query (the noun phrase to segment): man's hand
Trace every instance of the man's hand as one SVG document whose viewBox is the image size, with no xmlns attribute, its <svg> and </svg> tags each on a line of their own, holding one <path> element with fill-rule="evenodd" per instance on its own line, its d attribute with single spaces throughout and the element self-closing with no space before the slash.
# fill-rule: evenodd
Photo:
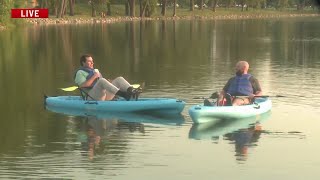
<svg viewBox="0 0 320 180">
<path fill-rule="evenodd" d="M 101 77 L 100 76 L 100 72 L 94 72 L 94 76 L 93 74 L 94 79 Z"/>
<path fill-rule="evenodd" d="M 251 94 L 250 96 L 249 94 L 249 99 L 254 99 L 255 98 L 255 94 Z"/>
</svg>

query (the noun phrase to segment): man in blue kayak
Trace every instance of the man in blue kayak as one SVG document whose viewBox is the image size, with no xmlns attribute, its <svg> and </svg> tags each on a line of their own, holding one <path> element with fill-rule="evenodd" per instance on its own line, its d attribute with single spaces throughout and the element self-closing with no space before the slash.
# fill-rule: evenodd
<svg viewBox="0 0 320 180">
<path fill-rule="evenodd" d="M 261 96 L 262 94 L 262 90 L 258 80 L 250 74 L 248 74 L 249 66 L 248 62 L 244 61 L 239 61 L 236 65 L 235 69 L 236 71 L 236 75 L 228 80 L 228 81 L 224 87 L 220 94 L 220 99 L 227 98 L 227 100 L 230 96 L 232 105 L 237 106 L 241 105 L 250 104 L 252 99 L 256 96 Z"/>
<path fill-rule="evenodd" d="M 236 65 L 235 69 L 236 71 L 236 75 L 228 80 L 222 91 L 219 93 L 213 93 L 210 97 L 214 99 L 218 98 L 216 105 L 219 106 L 230 105 L 237 106 L 241 105 L 250 104 L 252 100 L 255 96 L 261 96 L 262 94 L 262 90 L 258 80 L 250 74 L 248 74 L 249 66 L 248 62 L 244 61 L 239 61 Z M 206 106 L 212 106 L 213 104 L 207 99 L 205 99 L 204 104 Z"/>
<path fill-rule="evenodd" d="M 76 71 L 75 78 L 75 82 L 84 93 L 83 94 L 84 98 L 90 100 L 113 100 L 116 95 L 123 97 L 127 100 L 130 100 L 131 97 L 135 95 L 135 89 L 122 77 L 118 77 L 110 82 L 107 79 L 103 78 L 99 71 L 96 69 L 94 69 L 94 64 L 92 56 L 88 54 L 85 54 L 80 57 L 80 63 L 81 67 Z"/>
</svg>

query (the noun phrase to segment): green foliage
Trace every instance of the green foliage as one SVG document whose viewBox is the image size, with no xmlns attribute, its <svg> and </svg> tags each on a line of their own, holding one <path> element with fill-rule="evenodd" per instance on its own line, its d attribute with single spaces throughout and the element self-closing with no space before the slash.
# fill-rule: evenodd
<svg viewBox="0 0 320 180">
<path fill-rule="evenodd" d="M 1 0 L 0 3 L 0 24 L 8 25 L 10 22 L 11 13 L 11 9 L 13 6 L 13 2 L 9 0 Z"/>
<path fill-rule="evenodd" d="M 98 13 L 105 12 L 103 13 L 107 12 L 107 6 L 110 1 L 108 0 L 89 0 L 88 3 L 91 7 L 93 7 L 96 12 Z"/>
<path fill-rule="evenodd" d="M 95 9 L 99 12 L 101 12 L 106 11 L 108 2 L 110 1 L 108 0 L 92 0 L 89 2 L 94 3 Z"/>
<path fill-rule="evenodd" d="M 21 8 L 23 4 L 23 1 L 21 0 L 15 0 L 17 1 L 9 0 L 0 0 L 0 25 L 8 26 L 19 25 L 24 23 L 24 20 L 22 19 L 12 19 L 11 16 L 11 9 L 14 8 Z"/>
<path fill-rule="evenodd" d="M 14 0 L 13 3 L 13 8 L 23 8 L 24 2 L 24 0 Z"/>
<path fill-rule="evenodd" d="M 277 8 L 281 10 L 282 10 L 288 6 L 288 0 L 279 0 Z"/>
<path fill-rule="evenodd" d="M 151 8 L 150 12 L 151 14 L 150 15 L 154 14 L 156 12 L 157 4 L 158 1 L 156 0 L 149 0 L 149 3 Z"/>
<path fill-rule="evenodd" d="M 222 14 L 225 15 L 229 14 L 246 13 L 244 12 L 240 12 L 242 4 L 250 8 L 245 12 L 260 11 L 255 13 L 277 13 L 280 11 L 273 11 L 276 10 L 281 10 L 281 13 L 292 12 L 297 10 L 297 5 L 298 1 L 304 1 L 306 7 L 311 5 L 316 0 L 219 0 L 218 5 L 217 12 L 213 13 L 216 15 Z M 200 11 L 196 9 L 192 12 L 189 11 L 189 6 L 190 0 L 177 0 L 178 7 L 176 12 L 177 16 L 191 16 L 189 15 L 209 16 L 213 15 L 211 4 L 211 0 L 204 0 L 204 2 L 208 7 Z M 77 0 L 75 6 L 75 17 L 79 16 L 91 16 L 91 6 L 88 2 L 90 0 Z M 109 0 L 111 7 L 111 16 L 125 16 L 125 4 L 128 0 Z M 148 10 L 151 16 L 161 16 L 161 6 L 157 6 L 157 3 L 161 3 L 161 0 L 141 0 L 142 4 L 148 3 Z M 95 9 L 99 18 L 99 12 L 106 12 L 107 8 L 107 0 L 93 0 Z M 168 16 L 172 16 L 173 6 L 173 0 L 168 0 L 167 12 Z M 135 0 L 136 5 L 135 8 L 136 16 L 139 16 L 140 8 L 140 0 Z M 316 9 L 314 10 L 310 8 L 305 10 L 309 12 L 318 10 Z M 197 0 L 194 2 L 198 2 Z M 52 1 L 54 0 L 47 0 Z"/>
<path fill-rule="evenodd" d="M 123 5 L 128 2 L 127 1 L 127 0 L 110 0 L 111 4 L 118 4 Z"/>
<path fill-rule="evenodd" d="M 153 15 L 156 11 L 158 1 L 156 0 L 141 0 L 143 5 L 148 4 L 148 10 L 149 16 Z"/>
</svg>

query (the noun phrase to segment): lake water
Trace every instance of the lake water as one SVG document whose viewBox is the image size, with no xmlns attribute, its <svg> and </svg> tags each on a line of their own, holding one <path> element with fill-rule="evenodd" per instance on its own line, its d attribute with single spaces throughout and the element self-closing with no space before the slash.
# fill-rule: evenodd
<svg viewBox="0 0 320 180">
<path fill-rule="evenodd" d="M 92 25 L 38 26 L 0 32 L 0 91 L 1 95 L 0 148 L 0 179 L 30 178 L 103 179 L 273 179 L 317 179 L 319 175 L 320 161 L 320 130 L 320 17 L 311 18 L 284 18 L 280 19 L 195 21 L 153 21 Z M 50 112 L 43 107 L 43 95 L 73 95 L 78 93 L 64 93 L 59 88 L 73 85 L 73 75 L 79 64 L 79 56 L 84 53 L 92 53 L 96 66 L 107 78 L 122 76 L 132 83 L 146 83 L 141 97 L 163 97 L 178 98 L 186 102 L 186 106 L 181 116 L 171 119 L 150 117 L 145 115 L 113 118 L 78 117 Z M 272 97 L 273 107 L 271 112 L 261 117 L 240 121 L 224 122 L 214 126 L 207 127 L 194 125 L 188 113 L 188 107 L 203 102 L 195 97 L 207 97 L 213 92 L 221 89 L 226 81 L 234 74 L 234 66 L 238 59 L 246 59 L 250 64 L 250 73 L 259 79 L 265 95 L 275 96 L 281 95 L 286 97 Z"/>
</svg>

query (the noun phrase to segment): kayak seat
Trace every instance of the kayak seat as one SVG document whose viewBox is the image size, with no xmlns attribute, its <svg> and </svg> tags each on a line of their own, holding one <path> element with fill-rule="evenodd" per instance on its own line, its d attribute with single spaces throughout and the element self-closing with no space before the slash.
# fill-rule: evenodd
<svg viewBox="0 0 320 180">
<path fill-rule="evenodd" d="M 234 97 L 229 94 L 227 92 L 223 97 L 222 99 L 217 101 L 217 106 L 232 106 L 233 98 Z"/>
<path fill-rule="evenodd" d="M 207 99 L 205 99 L 204 102 L 204 106 L 214 106 L 214 104 Z"/>
<path fill-rule="evenodd" d="M 83 100 L 88 100 L 88 96 L 89 97 L 93 100 L 95 99 L 91 97 L 88 93 L 88 90 L 91 88 L 82 88 L 78 87 L 79 91 L 80 91 L 80 95 Z"/>
</svg>

